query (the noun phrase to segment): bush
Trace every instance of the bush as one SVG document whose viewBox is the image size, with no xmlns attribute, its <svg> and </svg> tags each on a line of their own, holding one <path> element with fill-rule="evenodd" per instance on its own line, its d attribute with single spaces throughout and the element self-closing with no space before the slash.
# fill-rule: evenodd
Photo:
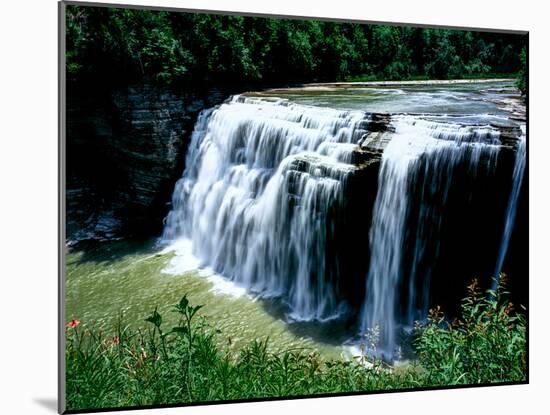
<svg viewBox="0 0 550 415">
<path fill-rule="evenodd" d="M 521 92 L 523 96 L 526 94 L 527 86 L 527 63 L 526 48 L 522 48 L 520 55 L 520 69 L 518 73 L 516 81 L 516 85 Z"/>
<path fill-rule="evenodd" d="M 504 290 L 504 275 L 496 292 L 490 290 L 483 296 L 475 279 L 468 289 L 468 295 L 462 302 L 461 317 L 448 324 L 439 308 L 431 309 L 427 324 L 417 326 L 417 337 L 415 341 L 415 347 L 418 354 L 419 362 L 425 371 L 428 383 L 434 385 L 475 384 L 497 382 L 524 381 L 526 374 L 526 326 L 523 314 L 513 312 L 513 305 L 506 300 L 507 294 Z"/>
<path fill-rule="evenodd" d="M 461 319 L 449 324 L 445 322 L 439 309 L 432 310 L 427 324 L 417 326 L 415 345 L 419 360 L 404 368 L 394 368 L 380 361 L 366 362 L 364 356 L 351 360 L 325 360 L 314 351 L 299 349 L 276 353 L 268 351 L 268 339 L 254 341 L 235 355 L 219 347 L 214 338 L 221 334 L 196 315 L 202 306 L 192 306 L 185 295 L 173 310 L 179 317 L 179 323 L 170 329 L 164 328 L 162 315 L 155 309 L 146 320 L 149 324 L 146 330 L 132 331 L 118 323 L 113 335 L 106 336 L 100 331 L 74 320 L 67 324 L 66 368 L 67 372 L 67 406 L 69 410 L 111 408 L 124 406 L 155 405 L 205 401 L 298 396 L 332 393 L 399 389 L 443 385 L 514 381 L 524 380 L 526 366 L 525 321 L 521 314 L 512 313 L 511 305 L 500 299 L 504 293 L 500 288 L 492 300 L 479 295 L 477 284 L 472 284 L 468 298 L 464 299 Z"/>
<path fill-rule="evenodd" d="M 167 331 L 163 329 L 163 319 L 156 309 L 146 320 L 151 325 L 147 330 L 133 332 L 119 325 L 114 336 L 105 336 L 97 329 L 80 327 L 67 327 L 67 406 L 69 410 L 108 408 L 124 406 L 153 405 L 204 401 L 308 395 L 324 393 L 407 388 L 421 386 L 413 372 L 392 373 L 382 362 L 376 362 L 367 368 L 355 361 L 340 360 L 326 361 L 315 352 L 300 349 L 276 353 L 268 351 L 268 340 L 256 340 L 234 356 L 218 347 L 213 338 L 220 333 L 207 325 L 204 320 L 195 321 L 200 306 L 192 307 L 185 296 L 174 309 L 180 316 L 180 324 Z"/>
</svg>

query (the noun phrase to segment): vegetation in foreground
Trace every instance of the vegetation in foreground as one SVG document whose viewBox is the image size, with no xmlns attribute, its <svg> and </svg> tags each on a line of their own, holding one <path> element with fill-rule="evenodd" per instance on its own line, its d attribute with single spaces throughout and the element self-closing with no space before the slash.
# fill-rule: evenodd
<svg viewBox="0 0 550 415">
<path fill-rule="evenodd" d="M 526 374 L 526 327 L 523 313 L 514 311 L 501 285 L 496 292 L 481 294 L 476 281 L 469 287 L 468 297 L 463 300 L 461 317 L 448 324 L 439 309 L 432 310 L 426 323 L 416 327 L 414 345 L 419 359 L 406 368 L 392 368 L 380 361 L 365 363 L 365 358 L 349 361 L 343 359 L 326 361 L 316 353 L 302 350 L 291 350 L 280 353 L 268 352 L 268 340 L 255 341 L 234 355 L 216 345 L 215 337 L 221 334 L 196 315 L 201 306 L 192 306 L 185 296 L 174 308 L 179 317 L 179 324 L 170 328 L 165 327 L 162 316 L 155 309 L 146 320 L 149 324 L 145 330 L 131 331 L 120 324 L 112 335 L 106 336 L 75 319 L 67 324 L 66 372 L 67 378 L 67 408 L 71 410 L 144 405 L 173 404 L 191 402 L 297 396 L 344 392 L 384 390 L 438 386 L 524 381 Z"/>
</svg>

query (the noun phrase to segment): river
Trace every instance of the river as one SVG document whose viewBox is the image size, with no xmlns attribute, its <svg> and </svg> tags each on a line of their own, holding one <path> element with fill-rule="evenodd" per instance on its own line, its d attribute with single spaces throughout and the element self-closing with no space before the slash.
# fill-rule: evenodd
<svg viewBox="0 0 550 415">
<path fill-rule="evenodd" d="M 465 273 L 502 268 L 514 222 L 525 157 L 524 108 L 511 81 L 405 85 L 325 84 L 241 94 L 200 115 L 192 135 L 183 175 L 176 185 L 162 238 L 149 241 L 115 241 L 72 250 L 67 256 L 67 316 L 109 330 L 120 316 L 135 327 L 143 327 L 143 320 L 156 305 L 170 319 L 170 307 L 185 293 L 193 304 L 205 304 L 202 315 L 220 330 L 219 345 L 237 350 L 254 339 L 269 339 L 273 351 L 294 348 L 316 349 L 327 358 L 357 354 L 365 331 L 380 329 L 376 354 L 390 361 L 401 357 L 401 337 L 416 320 L 422 320 L 435 300 L 447 301 L 448 293 L 441 294 L 441 276 L 451 269 L 460 269 L 453 284 L 466 286 Z M 472 252 L 485 243 L 484 254 L 469 267 L 455 266 L 469 250 L 451 255 L 465 238 L 460 232 L 468 232 Z M 373 169 L 377 186 L 365 179 Z M 465 226 L 456 228 L 456 217 L 465 221 Z M 514 162 L 506 162 L 506 154 L 514 154 Z"/>
</svg>

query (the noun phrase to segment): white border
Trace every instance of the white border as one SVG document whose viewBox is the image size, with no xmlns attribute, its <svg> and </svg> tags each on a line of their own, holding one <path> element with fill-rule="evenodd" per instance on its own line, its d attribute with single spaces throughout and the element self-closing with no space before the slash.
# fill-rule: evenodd
<svg viewBox="0 0 550 415">
<path fill-rule="evenodd" d="M 0 345 L 3 413 L 54 413 L 57 379 L 56 343 L 57 335 L 57 29 L 57 5 L 55 0 L 12 1 L 4 4 L 0 17 L 2 104 L 2 137 L 0 141 L 0 175 L 2 194 L 2 210 L 0 226 L 2 246 L 2 297 L 0 302 L 3 327 Z M 550 138 L 547 137 L 548 81 L 543 77 L 548 67 L 549 24 L 543 2 L 481 1 L 464 0 L 460 2 L 422 1 L 361 2 L 350 0 L 324 2 L 283 0 L 260 2 L 248 0 L 136 0 L 120 1 L 112 0 L 108 3 L 128 3 L 160 6 L 353 19 L 523 30 L 530 30 L 530 119 L 531 301 L 531 358 L 530 385 L 301 400 L 153 410 L 138 413 L 250 414 L 292 411 L 307 413 L 334 413 L 355 411 L 374 413 L 458 414 L 488 412 L 501 414 L 541 412 L 535 408 L 548 407 L 548 311 L 546 304 L 550 289 L 546 266 L 549 204 L 547 177 Z"/>
</svg>

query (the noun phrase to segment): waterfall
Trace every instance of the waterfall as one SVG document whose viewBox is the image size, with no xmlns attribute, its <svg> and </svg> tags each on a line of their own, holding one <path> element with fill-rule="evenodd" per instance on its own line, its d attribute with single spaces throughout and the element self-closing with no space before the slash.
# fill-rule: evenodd
<svg viewBox="0 0 550 415">
<path fill-rule="evenodd" d="M 390 360 L 395 358 L 401 332 L 410 330 L 416 320 L 425 319 L 432 300 L 432 284 L 446 275 L 435 275 L 437 258 L 447 252 L 441 249 L 441 241 L 456 238 L 449 229 L 449 205 L 467 210 L 494 182 L 501 143 L 500 130 L 479 117 L 471 120 L 464 116 L 392 115 L 370 115 L 360 111 L 346 111 L 294 104 L 282 99 L 235 96 L 218 107 L 203 111 L 198 117 L 186 157 L 185 171 L 175 187 L 162 238 L 167 243 L 178 241 L 191 248 L 194 256 L 193 267 L 210 268 L 242 289 L 265 298 L 277 298 L 287 304 L 287 319 L 324 321 L 344 315 L 354 318 L 361 334 L 378 328 L 378 343 L 372 353 Z M 339 220 L 346 219 L 351 187 L 355 191 L 373 194 L 352 207 L 354 214 L 368 204 L 368 211 L 360 210 L 366 219 L 364 233 L 351 226 L 344 235 L 351 240 L 353 257 L 332 258 L 343 254 L 340 245 Z M 519 143 L 513 176 L 514 183 L 506 215 L 506 222 L 497 268 L 501 267 L 511 233 L 525 160 L 525 137 Z M 366 166 L 376 166 L 378 177 L 376 194 L 364 183 Z M 475 189 L 479 181 L 488 186 Z M 353 222 L 364 217 L 353 216 Z M 368 239 L 364 237 L 370 224 Z M 481 236 L 485 230 L 475 229 Z"/>
<path fill-rule="evenodd" d="M 339 277 L 337 271 L 326 269 L 326 244 L 333 231 L 333 217 L 343 202 L 347 176 L 355 169 L 349 162 L 356 142 L 367 132 L 368 116 L 359 111 L 344 111 L 295 105 L 283 100 L 266 100 L 236 96 L 219 107 L 201 113 L 192 136 L 184 174 L 177 183 L 173 196 L 173 208 L 166 219 L 163 240 L 168 241 L 185 238 L 190 240 L 194 254 L 203 266 L 208 267 L 263 297 L 281 297 L 289 304 L 289 317 L 298 320 L 326 320 L 339 315 L 346 307 L 345 300 L 338 295 L 335 283 Z"/>
<path fill-rule="evenodd" d="M 517 205 L 522 184 L 524 174 L 526 159 L 526 147 L 525 126 L 522 126 L 522 133 L 518 142 L 512 178 L 512 187 L 507 206 L 505 217 L 505 222 L 504 229 L 498 256 L 495 268 L 493 289 L 496 289 L 498 281 L 508 249 L 509 243 L 515 220 Z"/>
<path fill-rule="evenodd" d="M 375 202 L 369 240 L 371 257 L 367 279 L 366 296 L 362 313 L 362 333 L 378 332 L 376 350 L 367 351 L 392 360 L 396 352 L 399 325 L 410 325 L 413 321 L 426 315 L 429 298 L 430 270 L 426 269 L 422 276 L 418 275 L 417 265 L 423 261 L 435 261 L 438 253 L 438 233 L 446 200 L 459 167 L 469 175 L 476 175 L 480 169 L 491 170 L 495 168 L 499 147 L 498 132 L 489 127 L 469 126 L 447 123 L 439 123 L 406 116 L 394 118 L 395 134 L 383 153 L 379 176 L 379 188 Z M 407 304 L 401 312 L 400 295 L 404 283 L 408 286 Z M 404 266 L 404 252 L 408 248 L 413 252 L 410 270 Z M 408 229 L 413 205 L 419 205 L 413 222 L 417 229 Z M 432 244 L 431 251 L 428 250 L 428 244 Z"/>
</svg>

